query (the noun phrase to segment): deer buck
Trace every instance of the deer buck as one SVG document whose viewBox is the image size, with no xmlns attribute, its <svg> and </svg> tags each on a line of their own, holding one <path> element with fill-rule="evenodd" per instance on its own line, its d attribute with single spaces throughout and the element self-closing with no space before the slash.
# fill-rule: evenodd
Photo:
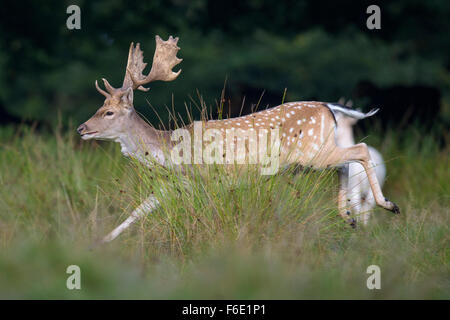
<svg viewBox="0 0 450 320">
<path fill-rule="evenodd" d="M 349 175 L 348 188 L 347 192 L 348 196 L 350 210 L 354 213 L 356 217 L 362 221 L 364 225 L 367 225 L 370 216 L 370 212 L 376 205 L 374 197 L 369 182 L 362 166 L 356 162 L 349 163 Z M 349 147 L 354 145 L 355 141 L 353 131 L 353 126 L 357 123 L 358 119 L 349 117 L 338 111 L 336 115 L 337 124 L 336 139 L 337 144 L 341 147 Z M 369 155 L 373 162 L 377 179 L 381 188 L 384 183 L 386 175 L 386 169 L 382 155 L 375 148 L 368 146 Z M 348 107 L 352 107 L 352 102 L 348 101 L 345 105 Z M 340 99 L 340 102 L 344 103 L 344 99 Z"/>
<path fill-rule="evenodd" d="M 246 129 L 251 131 L 277 129 L 281 134 L 279 141 L 279 160 L 282 165 L 295 164 L 311 166 L 316 169 L 338 167 L 340 184 L 338 196 L 338 212 L 351 226 L 355 227 L 356 221 L 351 217 L 347 207 L 348 174 L 348 163 L 357 162 L 362 165 L 366 173 L 377 205 L 398 214 L 399 207 L 383 196 L 367 146 L 363 143 L 345 147 L 338 146 L 335 141 L 336 119 L 335 114 L 339 112 L 352 118 L 361 119 L 374 115 L 375 111 L 365 114 L 337 104 L 311 101 L 313 102 L 291 102 L 269 109 L 233 119 L 202 121 L 202 128 L 213 129 L 224 135 L 231 130 Z M 120 143 L 122 153 L 126 156 L 133 157 L 147 165 L 157 164 L 169 167 L 173 162 L 168 152 L 175 147 L 171 139 L 171 131 L 163 131 L 153 128 L 137 114 L 133 106 L 133 91 L 137 89 L 143 91 L 149 90 L 143 86 L 154 81 L 171 81 L 177 78 L 181 71 L 173 72 L 172 68 L 183 61 L 175 56 L 180 48 L 177 45 L 178 39 L 171 36 L 166 42 L 156 35 L 156 46 L 152 66 L 148 75 L 142 74 L 146 65 L 143 61 L 143 53 L 140 49 L 140 45 L 131 43 L 124 80 L 121 88 L 113 88 L 107 80 L 103 79 L 106 90 L 101 89 L 96 80 L 95 85 L 97 89 L 105 98 L 103 106 L 87 121 L 79 126 L 77 130 L 83 140 L 100 139 L 114 141 Z M 158 207 L 159 202 L 153 195 L 140 204 L 125 221 L 104 238 L 102 242 L 108 242 L 116 238 L 120 233 L 146 214 Z M 189 125 L 185 128 L 192 133 L 193 126 Z"/>
</svg>

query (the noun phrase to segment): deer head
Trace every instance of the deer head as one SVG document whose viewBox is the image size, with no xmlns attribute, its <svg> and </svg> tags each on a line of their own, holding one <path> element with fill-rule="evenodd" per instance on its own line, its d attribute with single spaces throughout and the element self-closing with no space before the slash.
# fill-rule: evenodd
<svg viewBox="0 0 450 320">
<path fill-rule="evenodd" d="M 134 109 L 133 102 L 133 91 L 136 89 L 143 91 L 150 90 L 142 86 L 156 80 L 167 81 L 171 81 L 177 78 L 181 71 L 173 72 L 172 68 L 183 61 L 175 56 L 180 48 L 177 46 L 178 38 L 169 37 L 168 41 L 164 41 L 158 36 L 156 36 L 156 47 L 151 70 L 147 76 L 142 73 L 147 64 L 143 62 L 143 53 L 140 49 L 139 43 L 135 46 L 131 43 L 129 51 L 128 60 L 123 84 L 121 88 L 113 88 L 106 79 L 102 79 L 106 90 L 101 89 L 96 80 L 95 85 L 100 93 L 105 96 L 105 100 L 103 104 L 89 120 L 79 126 L 77 130 L 83 140 L 93 139 L 116 140 L 122 136 L 127 134 L 134 125 L 138 116 Z"/>
</svg>

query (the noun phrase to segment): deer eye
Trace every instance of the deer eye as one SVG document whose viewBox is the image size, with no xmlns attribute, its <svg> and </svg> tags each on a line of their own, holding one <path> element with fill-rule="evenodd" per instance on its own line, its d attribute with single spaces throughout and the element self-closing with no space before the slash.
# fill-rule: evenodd
<svg viewBox="0 0 450 320">
<path fill-rule="evenodd" d="M 114 112 L 110 111 L 108 111 L 108 113 L 107 111 L 105 115 L 110 116 L 114 114 Z"/>
</svg>

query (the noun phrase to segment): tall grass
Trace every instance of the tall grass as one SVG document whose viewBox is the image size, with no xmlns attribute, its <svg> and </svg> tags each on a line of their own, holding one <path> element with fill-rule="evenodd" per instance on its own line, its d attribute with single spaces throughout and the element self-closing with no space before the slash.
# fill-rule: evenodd
<svg viewBox="0 0 450 320">
<path fill-rule="evenodd" d="M 396 216 L 377 208 L 369 226 L 352 230 L 340 218 L 336 209 L 337 179 L 333 171 L 301 171 L 289 169 L 275 176 L 261 176 L 254 169 L 231 174 L 219 166 L 211 166 L 205 169 L 195 168 L 192 176 L 185 178 L 173 171 L 156 167 L 151 170 L 121 156 L 118 146 L 111 143 L 83 142 L 70 131 L 56 130 L 52 135 L 40 133 L 24 126 L 20 130 L 0 130 L 0 298 L 305 298 L 330 298 L 349 299 L 374 298 L 450 298 L 448 237 L 450 193 L 449 150 L 437 148 L 432 136 L 415 136 L 414 132 L 401 135 L 390 131 L 382 136 L 374 133 L 365 141 L 379 148 L 387 161 L 388 179 L 383 191 L 402 208 L 402 215 Z M 151 192 L 161 203 L 161 207 L 125 232 L 112 243 L 91 249 L 91 245 L 118 225 Z M 70 291 L 66 287 L 66 267 L 73 264 L 79 265 L 82 271 L 82 289 Z M 382 290 L 368 290 L 366 286 L 366 268 L 373 264 L 381 266 Z"/>
</svg>

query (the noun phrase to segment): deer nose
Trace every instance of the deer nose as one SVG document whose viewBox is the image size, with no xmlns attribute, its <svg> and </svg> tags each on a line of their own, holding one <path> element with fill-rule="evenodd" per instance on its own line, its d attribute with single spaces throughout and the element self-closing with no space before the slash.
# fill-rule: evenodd
<svg viewBox="0 0 450 320">
<path fill-rule="evenodd" d="M 86 129 L 87 125 L 86 127 L 86 124 L 82 123 L 84 124 L 81 124 L 77 129 L 77 131 L 80 135 L 82 131 Z"/>
</svg>

